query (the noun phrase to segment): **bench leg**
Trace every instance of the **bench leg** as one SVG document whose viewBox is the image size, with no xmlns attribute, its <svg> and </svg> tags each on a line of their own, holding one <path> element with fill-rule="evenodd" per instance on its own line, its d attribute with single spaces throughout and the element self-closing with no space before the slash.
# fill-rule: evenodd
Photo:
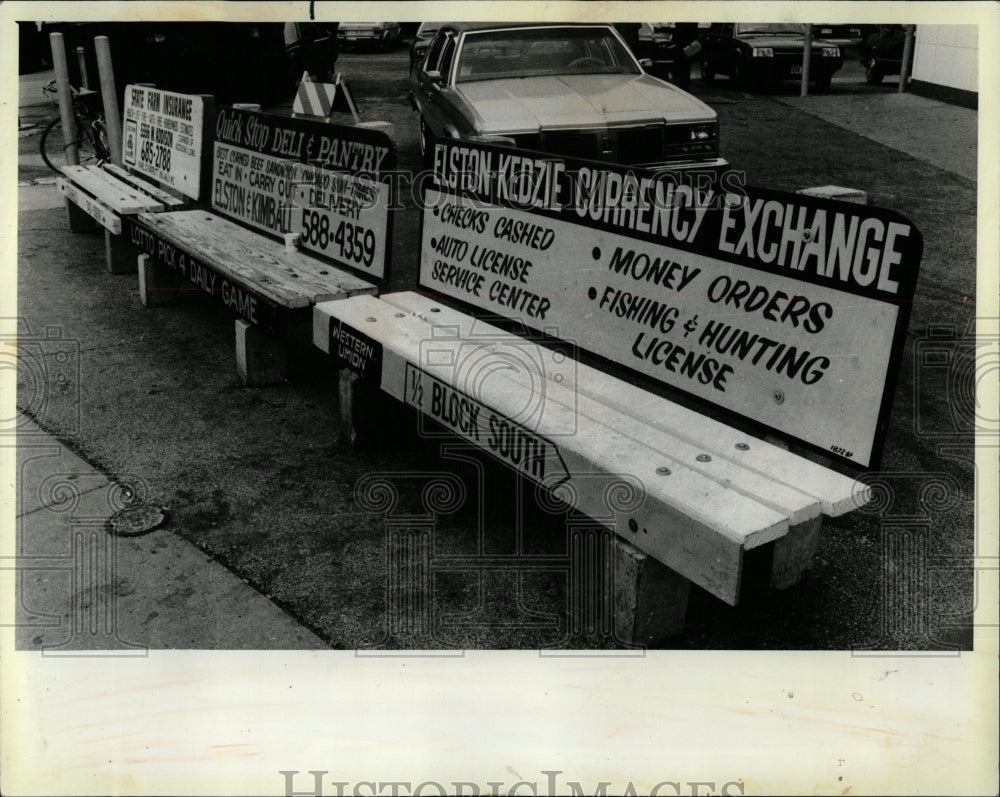
<svg viewBox="0 0 1000 797">
<path fill-rule="evenodd" d="M 156 263 L 149 254 L 139 254 L 137 258 L 137 265 L 139 281 L 139 296 L 143 307 L 154 307 L 170 305 L 178 301 L 179 297 L 179 281 L 175 272 Z"/>
<path fill-rule="evenodd" d="M 278 340 L 267 335 L 261 330 L 238 318 L 235 322 L 235 335 L 237 370 L 242 384 L 246 386 L 262 386 L 282 382 L 287 377 L 287 355 L 284 341 Z"/>
<path fill-rule="evenodd" d="M 377 387 L 369 380 L 349 368 L 340 368 L 338 372 L 338 386 L 341 438 L 343 442 L 356 447 L 384 444 L 387 419 L 379 416 L 378 408 L 383 400 Z"/>
<path fill-rule="evenodd" d="M 636 548 L 625 540 L 618 538 L 614 543 L 615 628 L 617 638 L 639 645 L 655 645 L 682 632 L 684 628 L 690 584 L 689 580 Z"/>
<path fill-rule="evenodd" d="M 92 232 L 98 230 L 98 225 L 95 219 L 85 212 L 73 202 L 67 198 L 65 202 L 67 213 L 68 225 L 71 232 Z"/>
<path fill-rule="evenodd" d="M 818 546 L 822 520 L 822 515 L 816 518 L 791 526 L 787 534 L 774 542 L 771 569 L 771 586 L 776 589 L 782 589 L 792 586 L 800 581 L 806 570 L 810 567 Z"/>
<path fill-rule="evenodd" d="M 136 272 L 137 265 L 135 248 L 127 243 L 123 235 L 116 235 L 105 229 L 105 243 L 107 271 L 112 274 L 131 274 Z"/>
</svg>

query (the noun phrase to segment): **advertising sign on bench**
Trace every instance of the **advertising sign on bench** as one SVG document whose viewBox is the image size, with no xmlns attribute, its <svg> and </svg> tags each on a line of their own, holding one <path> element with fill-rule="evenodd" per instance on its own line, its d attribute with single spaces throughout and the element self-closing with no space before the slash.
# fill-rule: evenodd
<svg viewBox="0 0 1000 797">
<path fill-rule="evenodd" d="M 744 186 L 725 177 L 711 186 L 686 185 L 678 175 L 558 158 L 468 142 L 442 142 L 435 147 L 435 186 L 426 190 L 421 239 L 420 287 L 575 344 L 602 357 L 824 450 L 829 454 L 866 467 L 878 459 L 884 435 L 922 249 L 921 235 L 912 223 L 893 211 Z"/>
<path fill-rule="evenodd" d="M 145 86 L 129 85 L 125 90 L 122 139 L 124 163 L 137 173 L 146 176 L 195 200 L 199 199 L 206 107 L 206 98 L 198 95 L 179 94 Z"/>
<path fill-rule="evenodd" d="M 395 165 L 395 147 L 387 135 L 380 131 L 332 124 L 317 120 L 277 116 L 224 106 L 216 115 L 216 139 L 213 156 L 211 209 L 252 228 L 280 238 L 287 233 L 299 234 L 301 248 L 377 281 L 386 280 L 388 271 L 390 226 L 389 185 L 383 178 Z"/>
</svg>

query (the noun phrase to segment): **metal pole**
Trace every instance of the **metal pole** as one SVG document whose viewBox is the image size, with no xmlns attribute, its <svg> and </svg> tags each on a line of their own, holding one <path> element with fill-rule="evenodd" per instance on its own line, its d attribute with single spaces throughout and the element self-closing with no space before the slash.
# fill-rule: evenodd
<svg viewBox="0 0 1000 797">
<path fill-rule="evenodd" d="M 903 54 L 899 80 L 898 93 L 905 93 L 908 89 L 908 84 L 910 76 L 910 65 L 912 58 L 914 42 L 914 36 L 915 26 L 911 24 L 905 26 L 905 37 Z"/>
<path fill-rule="evenodd" d="M 79 152 L 72 93 L 72 89 L 69 80 L 65 46 L 62 33 L 54 32 L 50 34 L 50 45 L 58 93 L 58 98 L 64 143 L 64 152 L 67 165 L 79 165 Z"/>
<path fill-rule="evenodd" d="M 802 68 L 802 75 L 800 91 L 800 96 L 804 97 L 808 96 L 808 89 L 810 77 L 810 73 L 812 42 L 812 24 L 806 24 L 804 34 L 804 46 Z"/>
<path fill-rule="evenodd" d="M 82 88 L 89 90 L 91 88 L 87 68 L 84 48 L 81 46 L 76 48 L 76 51 L 81 77 Z"/>
<path fill-rule="evenodd" d="M 119 167 L 123 166 L 122 157 L 122 132 L 117 93 L 112 63 L 109 39 L 105 36 L 97 36 L 94 40 L 97 59 L 104 110 L 104 122 L 107 133 L 112 162 Z"/>
</svg>

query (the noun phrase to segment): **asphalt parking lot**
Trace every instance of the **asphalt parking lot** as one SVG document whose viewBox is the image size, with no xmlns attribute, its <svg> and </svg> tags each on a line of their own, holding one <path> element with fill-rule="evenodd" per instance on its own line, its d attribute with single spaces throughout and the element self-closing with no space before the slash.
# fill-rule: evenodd
<svg viewBox="0 0 1000 797">
<path fill-rule="evenodd" d="M 247 613 L 246 634 L 278 614 L 290 633 L 248 643 L 222 631 L 239 601 L 213 602 L 210 582 L 194 582 L 181 568 L 161 598 L 174 613 L 154 608 L 137 614 L 129 642 L 180 647 L 503 648 L 614 646 L 606 636 L 572 634 L 565 569 L 484 571 L 447 566 L 448 558 L 476 554 L 566 556 L 566 516 L 538 503 L 527 484 L 477 453 L 418 440 L 402 415 L 399 434 L 376 450 L 355 450 L 339 441 L 337 397 L 328 362 L 312 352 L 295 382 L 255 390 L 239 387 L 232 361 L 232 320 L 205 296 L 154 312 L 139 307 L 135 275 L 110 276 L 103 269 L 103 236 L 69 234 L 60 199 L 36 153 L 37 139 L 28 128 L 19 143 L 18 315 L 34 335 L 57 333 L 71 348 L 74 378 L 60 390 L 34 391 L 22 374 L 20 406 L 41 426 L 103 475 L 127 482 L 170 511 L 168 524 L 129 545 L 199 551 L 210 566 L 223 567 L 267 606 Z M 976 255 L 975 113 L 897 93 L 894 77 L 877 87 L 866 86 L 860 64 L 848 59 L 828 95 L 800 99 L 795 85 L 758 95 L 693 80 L 691 90 L 719 112 L 723 155 L 756 186 L 787 190 L 832 183 L 866 190 L 871 204 L 899 211 L 917 224 L 926 244 L 883 464 L 870 477 L 881 485 L 875 508 L 826 524 L 815 566 L 800 585 L 781 593 L 751 592 L 735 610 L 694 588 L 686 632 L 665 647 L 712 649 L 946 649 L 972 646 L 974 491 L 972 447 Z M 418 169 L 416 119 L 407 100 L 407 49 L 385 53 L 345 52 L 338 61 L 365 119 L 393 123 L 400 169 Z M 392 289 L 416 287 L 418 211 L 409 199 L 393 224 Z M 431 517 L 421 517 L 421 490 L 438 473 L 456 474 L 465 486 L 465 499 Z M 390 515 L 365 510 L 359 493 L 373 473 L 397 483 L 400 500 Z M 51 107 L 25 103 L 45 76 L 22 76 L 21 122 L 29 125 L 53 114 Z M 24 629 L 18 644 L 26 648 L 62 644 L 67 629 L 57 625 Z M 142 598 L 141 570 L 105 592 L 124 607 Z M 197 633 L 172 637 L 162 629 L 169 622 L 197 624 Z M 427 536 L 408 536 L 399 530 L 419 516 L 429 524 Z M 902 141 L 894 128 L 903 113 L 915 118 Z M 69 609 L 53 598 L 48 614 L 67 617 Z M 142 561 L 155 569 L 155 550 Z"/>
</svg>

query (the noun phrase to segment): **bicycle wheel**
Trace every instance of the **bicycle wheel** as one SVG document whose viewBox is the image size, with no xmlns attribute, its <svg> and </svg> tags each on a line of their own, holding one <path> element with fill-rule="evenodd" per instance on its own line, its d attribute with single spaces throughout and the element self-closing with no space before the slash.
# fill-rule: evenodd
<svg viewBox="0 0 1000 797">
<path fill-rule="evenodd" d="M 70 144 L 65 141 L 60 117 L 56 118 L 47 125 L 40 138 L 40 152 L 43 160 L 50 169 L 57 173 L 61 173 L 61 166 L 66 164 L 66 150 Z M 80 165 L 96 165 L 106 158 L 97 152 L 92 141 L 82 133 L 81 121 L 77 119 L 77 143 Z"/>
</svg>

